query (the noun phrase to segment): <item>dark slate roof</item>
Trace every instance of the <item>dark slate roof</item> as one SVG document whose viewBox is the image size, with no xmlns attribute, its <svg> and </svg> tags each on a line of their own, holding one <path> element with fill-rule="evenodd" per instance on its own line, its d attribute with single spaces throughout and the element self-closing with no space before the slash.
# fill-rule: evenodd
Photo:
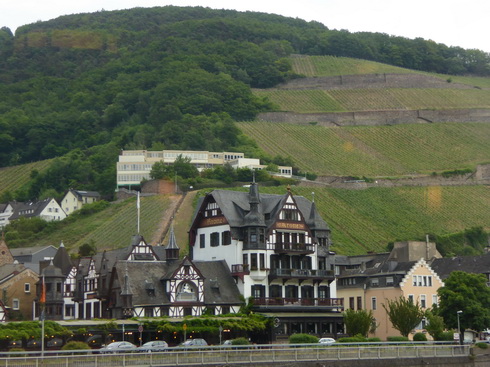
<svg viewBox="0 0 490 367">
<path fill-rule="evenodd" d="M 490 274 L 490 253 L 478 256 L 461 256 L 444 258 L 434 259 L 429 266 L 438 274 L 441 279 L 445 279 L 454 271 L 463 271 L 468 273 L 483 274 Z"/>
<path fill-rule="evenodd" d="M 173 225 L 170 230 L 169 242 L 168 243 L 166 247 L 166 249 L 179 249 L 178 245 L 177 247 L 177 242 L 175 237 Z"/>
<path fill-rule="evenodd" d="M 77 269 L 77 276 L 87 276 L 89 271 L 89 267 L 92 259 L 91 257 L 83 257 L 79 259 L 79 261 Z M 98 270 L 97 267 L 96 270 Z"/>
<path fill-rule="evenodd" d="M 69 255 L 63 243 L 61 241 L 61 243 L 56 254 L 53 259 L 53 263 L 56 267 L 60 268 L 63 274 L 63 275 L 67 276 L 70 272 L 73 266 L 73 264 Z"/>
<path fill-rule="evenodd" d="M 100 196 L 101 195 L 97 192 L 93 191 L 87 191 L 70 189 L 71 192 L 76 196 L 78 200 L 82 200 L 83 197 L 92 197 L 99 198 Z"/>
<path fill-rule="evenodd" d="M 250 194 L 247 192 L 241 192 L 225 190 L 213 190 L 210 194 L 217 203 L 229 223 L 230 227 L 242 227 L 244 224 L 244 218 L 250 211 Z M 283 195 L 267 194 L 260 194 L 259 212 L 263 215 L 268 214 L 269 219 L 265 221 L 266 226 L 270 226 L 275 222 L 277 215 L 287 199 L 288 194 Z M 314 219 L 315 230 L 329 230 L 327 223 L 321 218 L 311 201 L 301 196 L 292 195 L 306 222 L 310 219 L 313 205 Z M 205 198 L 201 197 L 198 204 L 197 208 L 200 208 Z M 192 221 L 194 221 L 198 213 L 196 212 Z"/>
<path fill-rule="evenodd" d="M 49 198 L 39 201 L 33 201 L 22 203 L 17 203 L 16 208 L 15 206 L 14 212 L 9 219 L 13 220 L 17 219 L 21 217 L 27 217 L 25 218 L 35 217 L 39 216 L 46 206 L 50 203 L 53 198 Z"/>
<path fill-rule="evenodd" d="M 7 207 L 8 204 L 4 203 L 6 204 L 0 203 L 0 213 L 3 213 Z"/>
<path fill-rule="evenodd" d="M 240 293 L 236 284 L 225 261 L 221 261 L 193 261 L 194 264 L 200 271 L 205 278 L 204 285 L 205 299 L 205 303 L 209 305 L 214 304 L 241 304 Z"/>
<path fill-rule="evenodd" d="M 125 291 L 132 295 L 132 302 L 135 306 L 168 304 L 169 302 L 166 292 L 160 280 L 163 274 L 167 272 L 167 263 L 160 261 L 118 261 L 115 267 L 116 274 L 122 291 L 124 286 L 124 280 L 127 270 L 128 278 L 128 285 Z M 149 291 L 153 288 L 153 292 Z"/>
<path fill-rule="evenodd" d="M 32 255 L 37 253 L 41 251 L 50 249 L 56 251 L 57 251 L 56 247 L 52 245 L 48 245 L 50 246 L 43 246 L 45 247 L 38 246 L 34 247 L 14 248 L 10 250 L 12 254 L 14 257 L 19 256 L 23 256 Z"/>
<path fill-rule="evenodd" d="M 61 278 L 65 277 L 62 273 L 60 268 L 56 267 L 51 261 L 51 264 L 44 268 L 41 273 L 41 276 L 45 276 L 47 278 Z"/>
<path fill-rule="evenodd" d="M 172 274 L 181 266 L 185 263 L 191 264 L 190 260 L 186 259 L 181 262 L 177 262 L 169 264 L 162 261 L 152 261 L 148 262 L 134 261 L 118 261 L 115 267 L 121 290 L 121 292 L 129 292 L 132 296 L 132 303 L 136 306 L 169 304 L 170 302 L 161 279 L 168 279 L 167 276 Z M 205 303 L 209 305 L 240 304 L 240 293 L 232 277 L 225 261 L 198 261 L 192 262 L 201 273 L 205 279 L 204 280 Z M 128 282 L 127 289 L 123 289 L 126 271 L 128 275 Z M 141 271 L 143 266 L 144 271 Z"/>
<path fill-rule="evenodd" d="M 347 269 L 343 270 L 339 278 L 348 277 L 359 275 L 371 276 L 375 275 L 392 274 L 396 273 L 401 274 L 407 273 L 415 264 L 415 261 L 409 262 L 403 262 L 389 261 L 389 252 L 375 255 L 376 256 L 371 255 L 367 257 L 365 262 L 354 261 L 352 264 L 360 266 L 354 269 Z"/>
<path fill-rule="evenodd" d="M 27 269 L 23 264 L 6 264 L 2 266 L 0 266 L 0 284 L 8 280 L 9 280 L 14 276 L 22 272 Z"/>
</svg>

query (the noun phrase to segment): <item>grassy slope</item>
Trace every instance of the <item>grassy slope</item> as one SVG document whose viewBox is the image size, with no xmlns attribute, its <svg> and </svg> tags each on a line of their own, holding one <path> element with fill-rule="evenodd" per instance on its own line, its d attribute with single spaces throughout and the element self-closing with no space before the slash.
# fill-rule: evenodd
<svg viewBox="0 0 490 367">
<path fill-rule="evenodd" d="M 334 243 L 333 249 L 343 254 L 364 254 L 368 251 L 384 251 L 389 241 L 423 239 L 426 233 L 435 233 L 440 234 L 456 232 L 474 226 L 481 226 L 490 229 L 490 186 L 465 186 L 463 187 L 416 187 L 394 188 L 372 188 L 364 190 L 354 190 L 323 188 L 315 188 L 315 202 L 322 216 L 330 226 Z M 293 187 L 293 193 L 311 199 L 312 187 Z M 262 187 L 259 192 L 281 194 L 285 192 L 284 188 Z"/>
<path fill-rule="evenodd" d="M 0 195 L 7 191 L 11 191 L 12 192 L 20 188 L 28 182 L 30 178 L 31 171 L 34 170 L 41 172 L 47 168 L 52 161 L 53 160 L 45 160 L 41 161 L 27 164 L 8 167 L 0 168 Z"/>
<path fill-rule="evenodd" d="M 40 237 L 33 243 L 29 246 L 44 245 L 57 245 L 62 241 L 68 249 L 75 251 L 82 244 L 93 240 L 99 251 L 118 248 L 127 246 L 130 242 L 131 236 L 137 233 L 137 216 L 136 203 L 135 199 L 129 199 L 122 202 L 112 204 L 111 206 L 103 211 L 76 221 L 65 225 L 61 225 L 61 228 L 48 235 Z M 161 195 L 146 197 L 141 197 L 140 226 L 140 232 L 145 238 L 149 242 L 158 227 L 162 217 L 170 203 L 169 197 Z"/>
</svg>

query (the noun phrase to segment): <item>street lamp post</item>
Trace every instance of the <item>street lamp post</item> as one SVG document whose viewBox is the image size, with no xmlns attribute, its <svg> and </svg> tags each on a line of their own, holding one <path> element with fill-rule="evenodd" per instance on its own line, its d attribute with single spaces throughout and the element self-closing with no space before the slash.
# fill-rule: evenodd
<svg viewBox="0 0 490 367">
<path fill-rule="evenodd" d="M 457 320 L 458 330 L 459 344 L 462 345 L 462 341 L 463 341 L 461 337 L 460 319 L 460 314 L 461 314 L 464 312 L 460 310 L 458 311 L 457 312 Z"/>
</svg>

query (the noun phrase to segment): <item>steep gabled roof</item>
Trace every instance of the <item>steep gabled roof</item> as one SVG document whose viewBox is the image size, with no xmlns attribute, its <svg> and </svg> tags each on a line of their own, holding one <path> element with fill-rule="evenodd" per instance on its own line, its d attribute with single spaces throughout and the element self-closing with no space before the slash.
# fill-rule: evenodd
<svg viewBox="0 0 490 367">
<path fill-rule="evenodd" d="M 73 267 L 73 264 L 71 259 L 62 241 L 56 253 L 56 254 L 53 259 L 53 264 L 57 267 L 61 269 L 63 275 L 67 276 L 70 272 Z"/>
<path fill-rule="evenodd" d="M 14 212 L 10 218 L 12 220 L 22 217 L 30 218 L 31 217 L 38 217 L 50 202 L 55 199 L 51 198 L 49 198 L 39 201 L 33 201 L 22 203 L 16 203 L 19 204 L 15 207 Z"/>
<path fill-rule="evenodd" d="M 205 197 L 199 199 L 198 205 L 193 220 L 193 227 L 197 225 L 196 220 L 200 212 L 205 209 L 206 202 L 213 200 L 217 203 L 231 228 L 243 227 L 246 215 L 250 212 L 250 197 L 248 192 L 241 192 L 225 190 L 214 190 Z M 266 226 L 270 226 L 274 223 L 275 219 L 287 200 L 288 195 L 260 194 L 259 212 L 267 218 L 265 221 Z M 312 210 L 314 214 L 312 224 L 314 224 L 316 230 L 330 230 L 325 221 L 321 218 L 311 201 L 301 196 L 292 195 L 296 204 L 306 221 L 310 218 Z"/>
<path fill-rule="evenodd" d="M 0 267 L 0 284 L 1 284 L 9 280 L 15 276 L 21 273 L 27 269 L 23 264 L 6 264 L 1 266 Z"/>
</svg>

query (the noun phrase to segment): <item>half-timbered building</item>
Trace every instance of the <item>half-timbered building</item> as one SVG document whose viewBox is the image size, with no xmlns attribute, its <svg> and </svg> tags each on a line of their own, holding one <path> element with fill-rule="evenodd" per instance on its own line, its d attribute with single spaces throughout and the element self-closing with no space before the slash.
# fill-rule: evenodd
<svg viewBox="0 0 490 367">
<path fill-rule="evenodd" d="M 275 332 L 277 336 L 303 332 L 321 336 L 342 334 L 342 320 L 343 302 L 336 297 L 329 284 L 334 280 L 333 255 L 330 251 L 330 230 L 327 224 L 319 215 L 314 202 L 303 197 L 293 195 L 289 189 L 285 195 L 259 194 L 257 183 L 253 183 L 248 193 L 223 190 L 214 190 L 200 200 L 190 231 L 190 251 L 193 261 L 225 261 L 241 293 L 247 299 L 252 296 L 255 310 L 275 318 Z"/>
</svg>

